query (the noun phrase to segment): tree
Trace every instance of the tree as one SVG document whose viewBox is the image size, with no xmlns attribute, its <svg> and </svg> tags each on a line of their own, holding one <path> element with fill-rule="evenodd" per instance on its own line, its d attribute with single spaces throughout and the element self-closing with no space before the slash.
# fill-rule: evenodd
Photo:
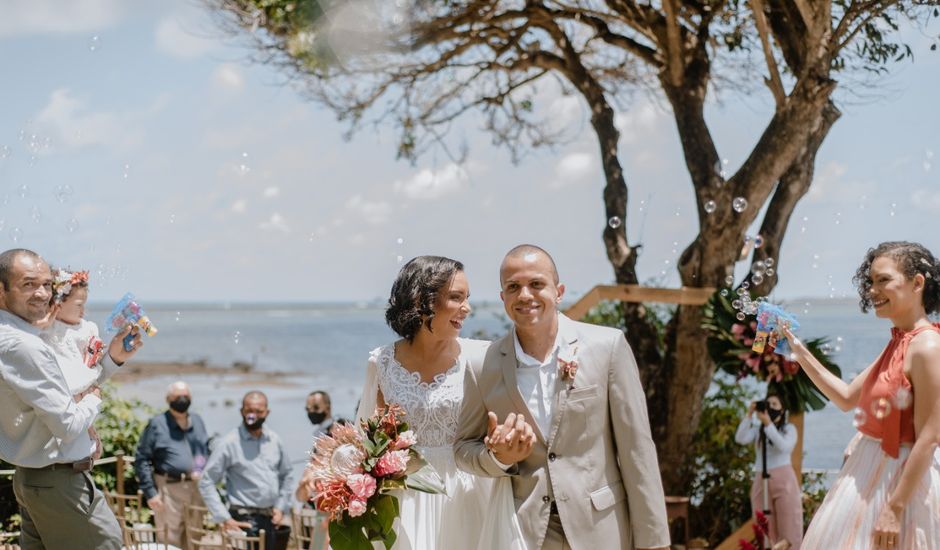
<svg viewBox="0 0 940 550">
<path fill-rule="evenodd" d="M 738 260 L 745 233 L 769 201 L 759 229 L 765 245 L 754 253 L 752 262 L 777 259 L 791 214 L 812 183 L 815 155 L 840 113 L 833 95 L 842 74 L 883 74 L 892 63 L 914 55 L 900 39 L 900 24 L 908 20 L 922 29 L 937 12 L 938 0 L 629 0 L 203 0 L 218 9 L 230 31 L 249 30 L 260 62 L 278 65 L 301 82 L 305 93 L 333 110 L 354 131 L 368 122 L 392 124 L 400 133 L 398 156 L 413 160 L 427 148 L 443 142 L 449 126 L 461 115 L 474 109 L 484 113 L 487 130 L 518 159 L 530 148 L 553 144 L 561 137 L 534 105 L 537 86 L 550 81 L 585 100 L 598 141 L 605 179 L 602 239 L 617 283 L 637 283 L 637 243 L 630 244 L 627 232 L 628 187 L 619 158 L 615 108 L 625 108 L 635 90 L 645 89 L 666 99 L 672 110 L 697 204 L 699 232 L 677 261 L 681 283 L 691 287 L 721 287 Z M 701 307 L 679 306 L 667 324 L 664 340 L 643 305 L 624 304 L 627 337 L 638 357 L 667 493 L 685 494 L 690 477 L 688 454 L 715 366 L 708 357 Z M 761 72 L 776 108 L 740 169 L 726 178 L 704 111 L 709 93 L 724 86 L 752 89 Z M 766 295 L 777 282 L 778 272 L 752 278 L 755 291 Z"/>
</svg>

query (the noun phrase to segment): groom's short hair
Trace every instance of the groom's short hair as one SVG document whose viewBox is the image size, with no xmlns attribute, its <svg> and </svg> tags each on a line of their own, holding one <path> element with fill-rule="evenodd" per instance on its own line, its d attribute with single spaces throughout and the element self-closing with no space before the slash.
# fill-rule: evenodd
<svg viewBox="0 0 940 550">
<path fill-rule="evenodd" d="M 539 254 L 543 255 L 548 259 L 552 269 L 553 281 L 556 285 L 559 283 L 559 277 L 557 267 L 553 258 L 547 251 L 537 245 L 527 244 L 521 244 L 514 247 L 504 256 L 504 260 L 511 258 L 522 258 L 534 254 Z"/>
</svg>

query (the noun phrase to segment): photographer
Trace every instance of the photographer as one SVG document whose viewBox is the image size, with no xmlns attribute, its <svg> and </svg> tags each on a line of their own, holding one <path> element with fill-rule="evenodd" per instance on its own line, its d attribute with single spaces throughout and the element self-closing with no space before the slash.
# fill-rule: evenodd
<svg viewBox="0 0 940 550">
<path fill-rule="evenodd" d="M 792 549 L 799 550 L 802 540 L 803 518 L 801 492 L 791 461 L 791 453 L 797 441 L 797 429 L 787 422 L 787 414 L 778 395 L 769 393 L 765 400 L 752 402 L 735 435 L 736 442 L 740 444 L 754 444 L 757 450 L 755 464 L 756 473 L 750 495 L 753 512 L 765 510 L 764 493 L 764 457 L 766 456 L 766 465 L 768 496 L 766 509 L 770 512 L 768 518 L 770 539 L 775 542 L 785 538 L 790 543 Z"/>
</svg>

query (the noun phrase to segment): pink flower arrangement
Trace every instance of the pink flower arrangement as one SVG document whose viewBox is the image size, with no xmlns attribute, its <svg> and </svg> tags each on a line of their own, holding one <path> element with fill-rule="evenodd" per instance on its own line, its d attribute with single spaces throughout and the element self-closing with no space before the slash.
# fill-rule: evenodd
<svg viewBox="0 0 940 550">
<path fill-rule="evenodd" d="M 443 485 L 439 477 L 414 447 L 418 440 L 403 419 L 405 412 L 400 406 L 391 405 L 378 410 L 371 418 L 361 421 L 360 425 L 335 425 L 331 435 L 317 438 L 303 480 L 312 495 L 311 500 L 317 509 L 329 515 L 332 549 L 341 550 L 371 546 L 372 541 L 384 542 L 387 548 L 393 544 L 395 535 L 391 527 L 399 509 L 394 491 L 408 488 L 431 493 L 443 493 Z"/>
<path fill-rule="evenodd" d="M 800 367 L 797 362 L 791 361 L 776 353 L 771 345 L 767 345 L 762 353 L 753 352 L 750 348 L 754 341 L 757 325 L 757 321 L 753 321 L 748 325 L 737 323 L 732 325 L 730 331 L 733 336 L 741 345 L 740 352 L 736 356 L 744 363 L 738 375 L 739 379 L 751 374 L 761 380 L 781 382 L 789 379 L 798 373 Z"/>
</svg>

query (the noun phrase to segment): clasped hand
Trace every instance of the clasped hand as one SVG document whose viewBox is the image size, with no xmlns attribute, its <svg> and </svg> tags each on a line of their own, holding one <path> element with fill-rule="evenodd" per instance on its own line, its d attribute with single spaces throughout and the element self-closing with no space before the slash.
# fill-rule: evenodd
<svg viewBox="0 0 940 550">
<path fill-rule="evenodd" d="M 485 446 L 491 450 L 498 461 L 504 464 L 512 465 L 527 458 L 531 453 L 535 440 L 535 434 L 533 429 L 525 420 L 523 414 L 510 413 L 503 423 L 499 423 L 495 413 L 489 411 L 487 435 L 484 439 Z"/>
</svg>

